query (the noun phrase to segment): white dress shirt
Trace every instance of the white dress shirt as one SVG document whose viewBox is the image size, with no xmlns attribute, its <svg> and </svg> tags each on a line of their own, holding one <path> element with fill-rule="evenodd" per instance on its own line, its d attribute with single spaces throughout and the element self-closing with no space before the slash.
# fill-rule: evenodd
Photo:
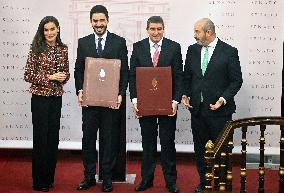
<svg viewBox="0 0 284 193">
<path fill-rule="evenodd" d="M 102 38 L 101 45 L 102 43 L 102 50 L 104 50 L 106 40 L 107 36 L 107 31 L 100 37 L 95 33 L 94 32 L 95 38 L 96 49 L 97 47 L 98 49 L 98 42 L 99 38 Z"/>
<path fill-rule="evenodd" d="M 152 42 L 149 37 L 150 51 L 151 56 L 152 60 L 153 63 L 153 57 L 156 50 L 154 47 L 155 43 L 156 44 L 158 45 L 158 49 L 160 53 L 161 52 L 162 42 L 163 38 L 157 43 Z"/>
</svg>

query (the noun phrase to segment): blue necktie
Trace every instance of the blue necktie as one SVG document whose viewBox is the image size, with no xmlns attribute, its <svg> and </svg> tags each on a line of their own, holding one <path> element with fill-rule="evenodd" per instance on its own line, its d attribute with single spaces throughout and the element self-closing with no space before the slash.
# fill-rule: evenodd
<svg viewBox="0 0 284 193">
<path fill-rule="evenodd" d="M 102 42 L 103 38 L 98 38 L 98 41 L 97 52 L 100 57 L 102 56 L 102 50 L 103 52 L 102 48 L 102 45 L 101 40 Z"/>
</svg>

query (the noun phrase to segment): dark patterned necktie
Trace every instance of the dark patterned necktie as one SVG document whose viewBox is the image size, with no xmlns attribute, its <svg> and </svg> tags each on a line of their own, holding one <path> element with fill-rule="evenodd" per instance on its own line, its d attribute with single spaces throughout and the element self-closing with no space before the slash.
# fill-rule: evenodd
<svg viewBox="0 0 284 193">
<path fill-rule="evenodd" d="M 104 38 L 98 38 L 98 41 L 97 52 L 99 56 L 102 56 L 102 50 L 103 52 L 102 47 L 102 43 L 101 43 L 103 39 Z"/>
</svg>

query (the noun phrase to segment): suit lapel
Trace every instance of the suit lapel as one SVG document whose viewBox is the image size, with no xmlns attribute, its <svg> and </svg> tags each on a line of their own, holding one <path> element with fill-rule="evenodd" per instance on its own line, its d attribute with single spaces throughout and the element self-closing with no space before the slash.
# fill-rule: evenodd
<svg viewBox="0 0 284 193">
<path fill-rule="evenodd" d="M 146 50 L 143 52 L 145 55 L 145 57 L 144 57 L 146 61 L 145 62 L 146 65 L 149 66 L 153 66 L 153 64 L 151 56 L 150 49 L 149 38 L 146 38 L 143 43 L 143 50 Z"/>
<path fill-rule="evenodd" d="M 92 34 L 90 35 L 90 39 L 88 43 L 90 44 L 88 45 L 89 49 L 91 52 L 92 56 L 97 57 L 98 57 L 97 50 L 96 49 L 95 36 L 96 35 Z"/>
<path fill-rule="evenodd" d="M 206 70 L 205 75 L 209 73 L 210 73 L 210 71 L 214 69 L 216 64 L 218 63 L 216 62 L 219 56 L 218 55 L 222 52 L 220 51 L 222 46 L 221 47 L 221 43 L 219 39 L 218 41 L 211 57 Z"/>
<path fill-rule="evenodd" d="M 163 38 L 161 49 L 158 61 L 158 65 L 156 66 L 160 67 L 164 65 L 170 65 L 172 64 L 167 64 L 165 60 L 167 55 L 168 49 L 169 48 L 168 45 L 168 40 L 167 42 L 166 38 Z"/>
<path fill-rule="evenodd" d="M 104 49 L 102 53 L 102 57 L 104 58 L 108 55 L 107 52 L 108 54 L 111 50 L 112 34 L 110 32 L 106 32 L 108 33 L 107 36 L 105 43 Z"/>
<path fill-rule="evenodd" d="M 201 52 L 202 46 L 201 46 L 197 44 L 196 45 L 196 53 L 197 51 L 196 56 L 200 56 L 196 58 L 196 65 L 197 65 L 196 69 L 198 69 L 198 73 L 199 77 L 202 77 L 201 62 Z"/>
</svg>

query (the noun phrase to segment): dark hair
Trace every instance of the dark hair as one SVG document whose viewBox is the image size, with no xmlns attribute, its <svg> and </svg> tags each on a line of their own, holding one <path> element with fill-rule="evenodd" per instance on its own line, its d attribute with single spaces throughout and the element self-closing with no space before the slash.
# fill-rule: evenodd
<svg viewBox="0 0 284 193">
<path fill-rule="evenodd" d="M 145 29 L 148 29 L 151 22 L 152 23 L 158 23 L 162 24 L 162 25 L 164 29 L 164 22 L 162 18 L 163 17 L 157 16 L 151 16 L 147 21 L 147 28 Z"/>
<path fill-rule="evenodd" d="M 90 12 L 90 21 L 92 19 L 92 15 L 95 13 L 103 13 L 106 17 L 108 21 L 109 19 L 108 12 L 105 6 L 101 5 L 96 5 L 93 7 L 92 8 Z"/>
<path fill-rule="evenodd" d="M 41 53 L 47 50 L 47 44 L 45 40 L 44 33 L 44 25 L 50 22 L 54 23 L 57 28 L 59 28 L 59 23 L 57 19 L 53 16 L 45 16 L 41 21 L 39 25 L 36 33 L 33 39 L 33 41 L 31 47 L 32 51 L 36 53 Z M 66 45 L 62 43 L 60 36 L 60 31 L 59 31 L 56 38 L 56 42 L 59 46 L 63 46 L 66 47 Z"/>
</svg>

